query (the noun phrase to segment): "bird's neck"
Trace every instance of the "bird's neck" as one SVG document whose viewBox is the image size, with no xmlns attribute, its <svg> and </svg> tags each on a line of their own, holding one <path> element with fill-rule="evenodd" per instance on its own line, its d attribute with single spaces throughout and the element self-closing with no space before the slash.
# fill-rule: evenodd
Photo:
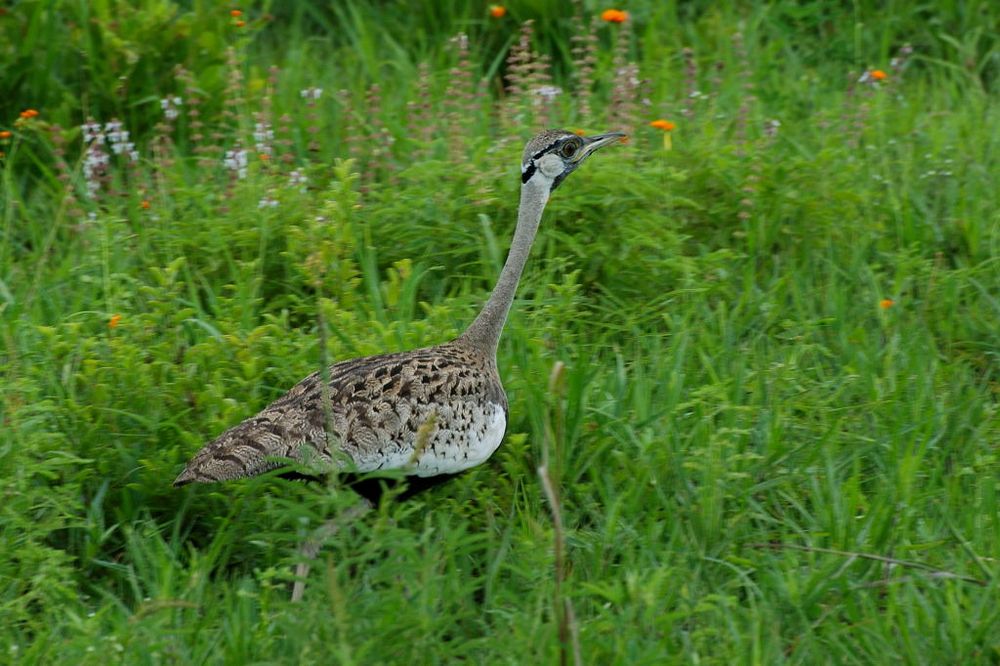
<svg viewBox="0 0 1000 666">
<path fill-rule="evenodd" d="M 522 185 L 517 225 L 506 262 L 491 295 L 478 316 L 462 335 L 460 339 L 473 344 L 490 354 L 495 355 L 499 339 L 511 306 L 549 194 L 549 187 L 535 178 Z"/>
</svg>

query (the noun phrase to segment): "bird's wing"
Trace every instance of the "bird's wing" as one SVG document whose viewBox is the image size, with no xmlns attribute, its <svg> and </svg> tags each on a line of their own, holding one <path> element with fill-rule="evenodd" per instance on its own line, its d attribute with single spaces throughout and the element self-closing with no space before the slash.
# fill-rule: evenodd
<svg viewBox="0 0 1000 666">
<path fill-rule="evenodd" d="M 442 407 L 486 398 L 506 409 L 506 398 L 498 381 L 488 381 L 478 366 L 481 360 L 447 345 L 408 352 L 367 357 L 335 364 L 329 368 L 328 398 L 324 393 L 321 373 L 311 374 L 256 415 L 226 431 L 198 452 L 174 482 L 175 487 L 194 482 L 211 482 L 252 476 L 283 466 L 288 459 L 333 464 L 338 460 L 331 447 L 336 446 L 362 471 L 403 467 L 409 461 L 419 431 Z"/>
</svg>

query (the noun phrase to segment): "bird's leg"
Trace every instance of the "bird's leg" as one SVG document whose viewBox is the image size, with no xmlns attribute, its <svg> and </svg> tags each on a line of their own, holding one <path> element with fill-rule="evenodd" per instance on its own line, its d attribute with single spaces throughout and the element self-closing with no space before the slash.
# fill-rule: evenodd
<svg viewBox="0 0 1000 666">
<path fill-rule="evenodd" d="M 311 536 L 304 540 L 299 549 L 299 556 L 301 560 L 296 566 L 296 579 L 293 585 L 291 601 L 296 602 L 301 600 L 304 594 L 305 584 L 311 566 L 310 561 L 314 559 L 325 542 L 337 533 L 343 524 L 359 518 L 375 507 L 369 500 L 363 498 L 359 503 L 351 507 L 335 518 L 327 521 L 313 532 Z"/>
</svg>

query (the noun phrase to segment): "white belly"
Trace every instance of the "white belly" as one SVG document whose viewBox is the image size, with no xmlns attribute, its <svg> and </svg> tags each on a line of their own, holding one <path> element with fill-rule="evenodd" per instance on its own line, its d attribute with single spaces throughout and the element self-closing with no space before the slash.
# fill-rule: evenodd
<svg viewBox="0 0 1000 666">
<path fill-rule="evenodd" d="M 358 467 L 360 471 L 372 471 L 378 469 L 402 469 L 408 474 L 424 477 L 457 473 L 485 462 L 500 445 L 506 428 L 506 415 L 502 406 L 495 403 L 477 404 L 470 402 L 452 406 L 439 406 L 433 418 L 433 424 L 428 429 L 422 449 L 416 452 L 416 436 L 410 437 L 411 441 L 377 461 L 359 462 Z"/>
</svg>

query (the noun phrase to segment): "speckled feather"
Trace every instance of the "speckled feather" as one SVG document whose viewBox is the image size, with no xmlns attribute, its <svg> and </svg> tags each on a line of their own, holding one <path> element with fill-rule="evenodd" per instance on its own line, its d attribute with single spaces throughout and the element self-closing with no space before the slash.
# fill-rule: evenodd
<svg viewBox="0 0 1000 666">
<path fill-rule="evenodd" d="M 501 441 L 508 403 L 493 358 L 458 340 L 439 346 L 351 360 L 330 366 L 329 418 L 326 414 L 320 373 L 311 374 L 255 416 L 226 431 L 196 454 L 173 484 L 178 486 L 193 482 L 212 482 L 256 475 L 283 466 L 286 459 L 333 463 L 335 459 L 327 444 L 324 422 L 332 416 L 333 441 L 361 472 L 398 467 L 418 476 L 453 473 L 485 461 Z M 426 439 L 417 443 L 423 426 Z M 414 455 L 418 443 L 422 449 Z"/>
</svg>

